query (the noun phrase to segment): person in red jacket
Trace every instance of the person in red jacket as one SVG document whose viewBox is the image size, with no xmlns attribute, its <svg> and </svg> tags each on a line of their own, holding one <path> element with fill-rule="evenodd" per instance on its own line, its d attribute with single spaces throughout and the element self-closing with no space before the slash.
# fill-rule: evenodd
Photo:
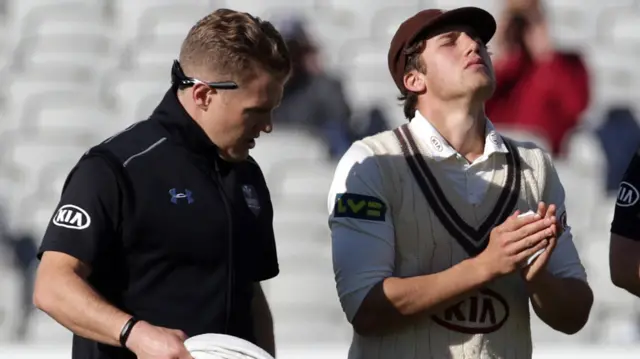
<svg viewBox="0 0 640 359">
<path fill-rule="evenodd" d="M 550 150 L 554 156 L 561 155 L 562 143 L 573 128 L 579 123 L 582 112 L 587 108 L 589 101 L 589 76 L 586 66 L 579 54 L 563 52 L 554 48 L 540 1 L 535 0 L 509 0 L 494 47 L 498 52 L 494 60 L 497 84 L 495 95 L 486 103 L 486 112 L 496 127 L 515 127 L 529 131 L 547 139 L 551 146 Z"/>
</svg>

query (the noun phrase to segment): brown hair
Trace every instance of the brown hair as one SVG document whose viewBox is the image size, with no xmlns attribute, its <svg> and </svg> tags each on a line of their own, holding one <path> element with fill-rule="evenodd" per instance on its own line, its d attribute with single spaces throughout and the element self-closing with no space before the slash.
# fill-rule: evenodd
<svg viewBox="0 0 640 359">
<path fill-rule="evenodd" d="M 426 73 L 426 67 L 423 62 L 420 55 L 424 49 L 425 41 L 418 41 L 405 50 L 404 54 L 407 58 L 406 65 L 404 71 L 405 74 L 413 70 L 416 70 L 422 73 Z M 401 96 L 398 97 L 398 100 L 404 101 L 403 107 L 405 118 L 411 120 L 415 115 L 418 98 L 417 94 L 406 89 L 403 90 Z"/>
<path fill-rule="evenodd" d="M 241 83 L 252 76 L 258 68 L 265 70 L 276 76 L 283 78 L 288 77 L 291 71 L 291 61 L 289 52 L 281 35 L 270 22 L 262 20 L 249 14 L 228 9 L 218 9 L 197 22 L 190 30 L 182 45 L 179 60 L 184 70 L 188 76 L 201 76 L 212 73 L 222 76 L 232 76 L 228 78 L 218 80 L 235 80 Z"/>
</svg>

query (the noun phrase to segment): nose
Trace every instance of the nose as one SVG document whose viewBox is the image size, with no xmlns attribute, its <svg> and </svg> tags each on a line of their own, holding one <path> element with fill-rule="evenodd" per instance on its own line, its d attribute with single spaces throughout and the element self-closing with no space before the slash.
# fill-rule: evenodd
<svg viewBox="0 0 640 359">
<path fill-rule="evenodd" d="M 273 128 L 273 126 L 271 118 L 269 118 L 262 128 L 262 132 L 267 133 L 267 134 L 272 132 Z"/>
<path fill-rule="evenodd" d="M 460 35 L 463 39 L 462 43 L 464 44 L 465 52 L 465 56 L 468 56 L 474 53 L 476 53 L 476 54 L 480 52 L 481 45 L 480 40 L 475 37 L 470 36 L 470 35 L 465 32 L 464 32 Z"/>
</svg>

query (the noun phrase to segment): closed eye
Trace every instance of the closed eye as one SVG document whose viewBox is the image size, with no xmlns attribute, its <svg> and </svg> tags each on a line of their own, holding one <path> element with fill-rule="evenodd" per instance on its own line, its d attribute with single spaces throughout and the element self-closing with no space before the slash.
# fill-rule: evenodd
<svg viewBox="0 0 640 359">
<path fill-rule="evenodd" d="M 456 31 L 454 33 L 453 31 L 445 34 L 441 35 L 440 40 L 439 38 L 441 46 L 451 46 L 455 45 L 461 33 Z"/>
<path fill-rule="evenodd" d="M 253 108 L 249 108 L 245 109 L 245 113 L 260 114 L 267 114 L 271 113 L 273 109 L 269 107 L 251 107 Z"/>
</svg>

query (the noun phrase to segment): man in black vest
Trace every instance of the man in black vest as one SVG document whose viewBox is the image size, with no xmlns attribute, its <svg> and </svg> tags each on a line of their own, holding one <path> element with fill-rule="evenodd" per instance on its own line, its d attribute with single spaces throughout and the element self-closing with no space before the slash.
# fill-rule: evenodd
<svg viewBox="0 0 640 359">
<path fill-rule="evenodd" d="M 172 86 L 148 120 L 137 123 L 89 150 L 72 170 L 65 184 L 60 201 L 46 232 L 38 256 L 41 260 L 36 281 L 34 299 L 35 305 L 73 332 L 73 359 L 140 358 L 191 358 L 184 345 L 185 338 L 204 333 L 223 333 L 252 341 L 274 354 L 273 326 L 268 305 L 259 283 L 276 276 L 279 271 L 272 224 L 273 209 L 264 177 L 259 167 L 248 154 L 260 133 L 271 131 L 271 111 L 279 105 L 291 67 L 288 51 L 281 37 L 271 24 L 244 13 L 220 9 L 200 20 L 190 31 L 172 68 Z"/>
<path fill-rule="evenodd" d="M 610 230 L 610 256 L 609 261 L 611 278 L 614 285 L 640 298 L 640 147 L 633 156 L 619 185 L 614 215 Z"/>
</svg>

